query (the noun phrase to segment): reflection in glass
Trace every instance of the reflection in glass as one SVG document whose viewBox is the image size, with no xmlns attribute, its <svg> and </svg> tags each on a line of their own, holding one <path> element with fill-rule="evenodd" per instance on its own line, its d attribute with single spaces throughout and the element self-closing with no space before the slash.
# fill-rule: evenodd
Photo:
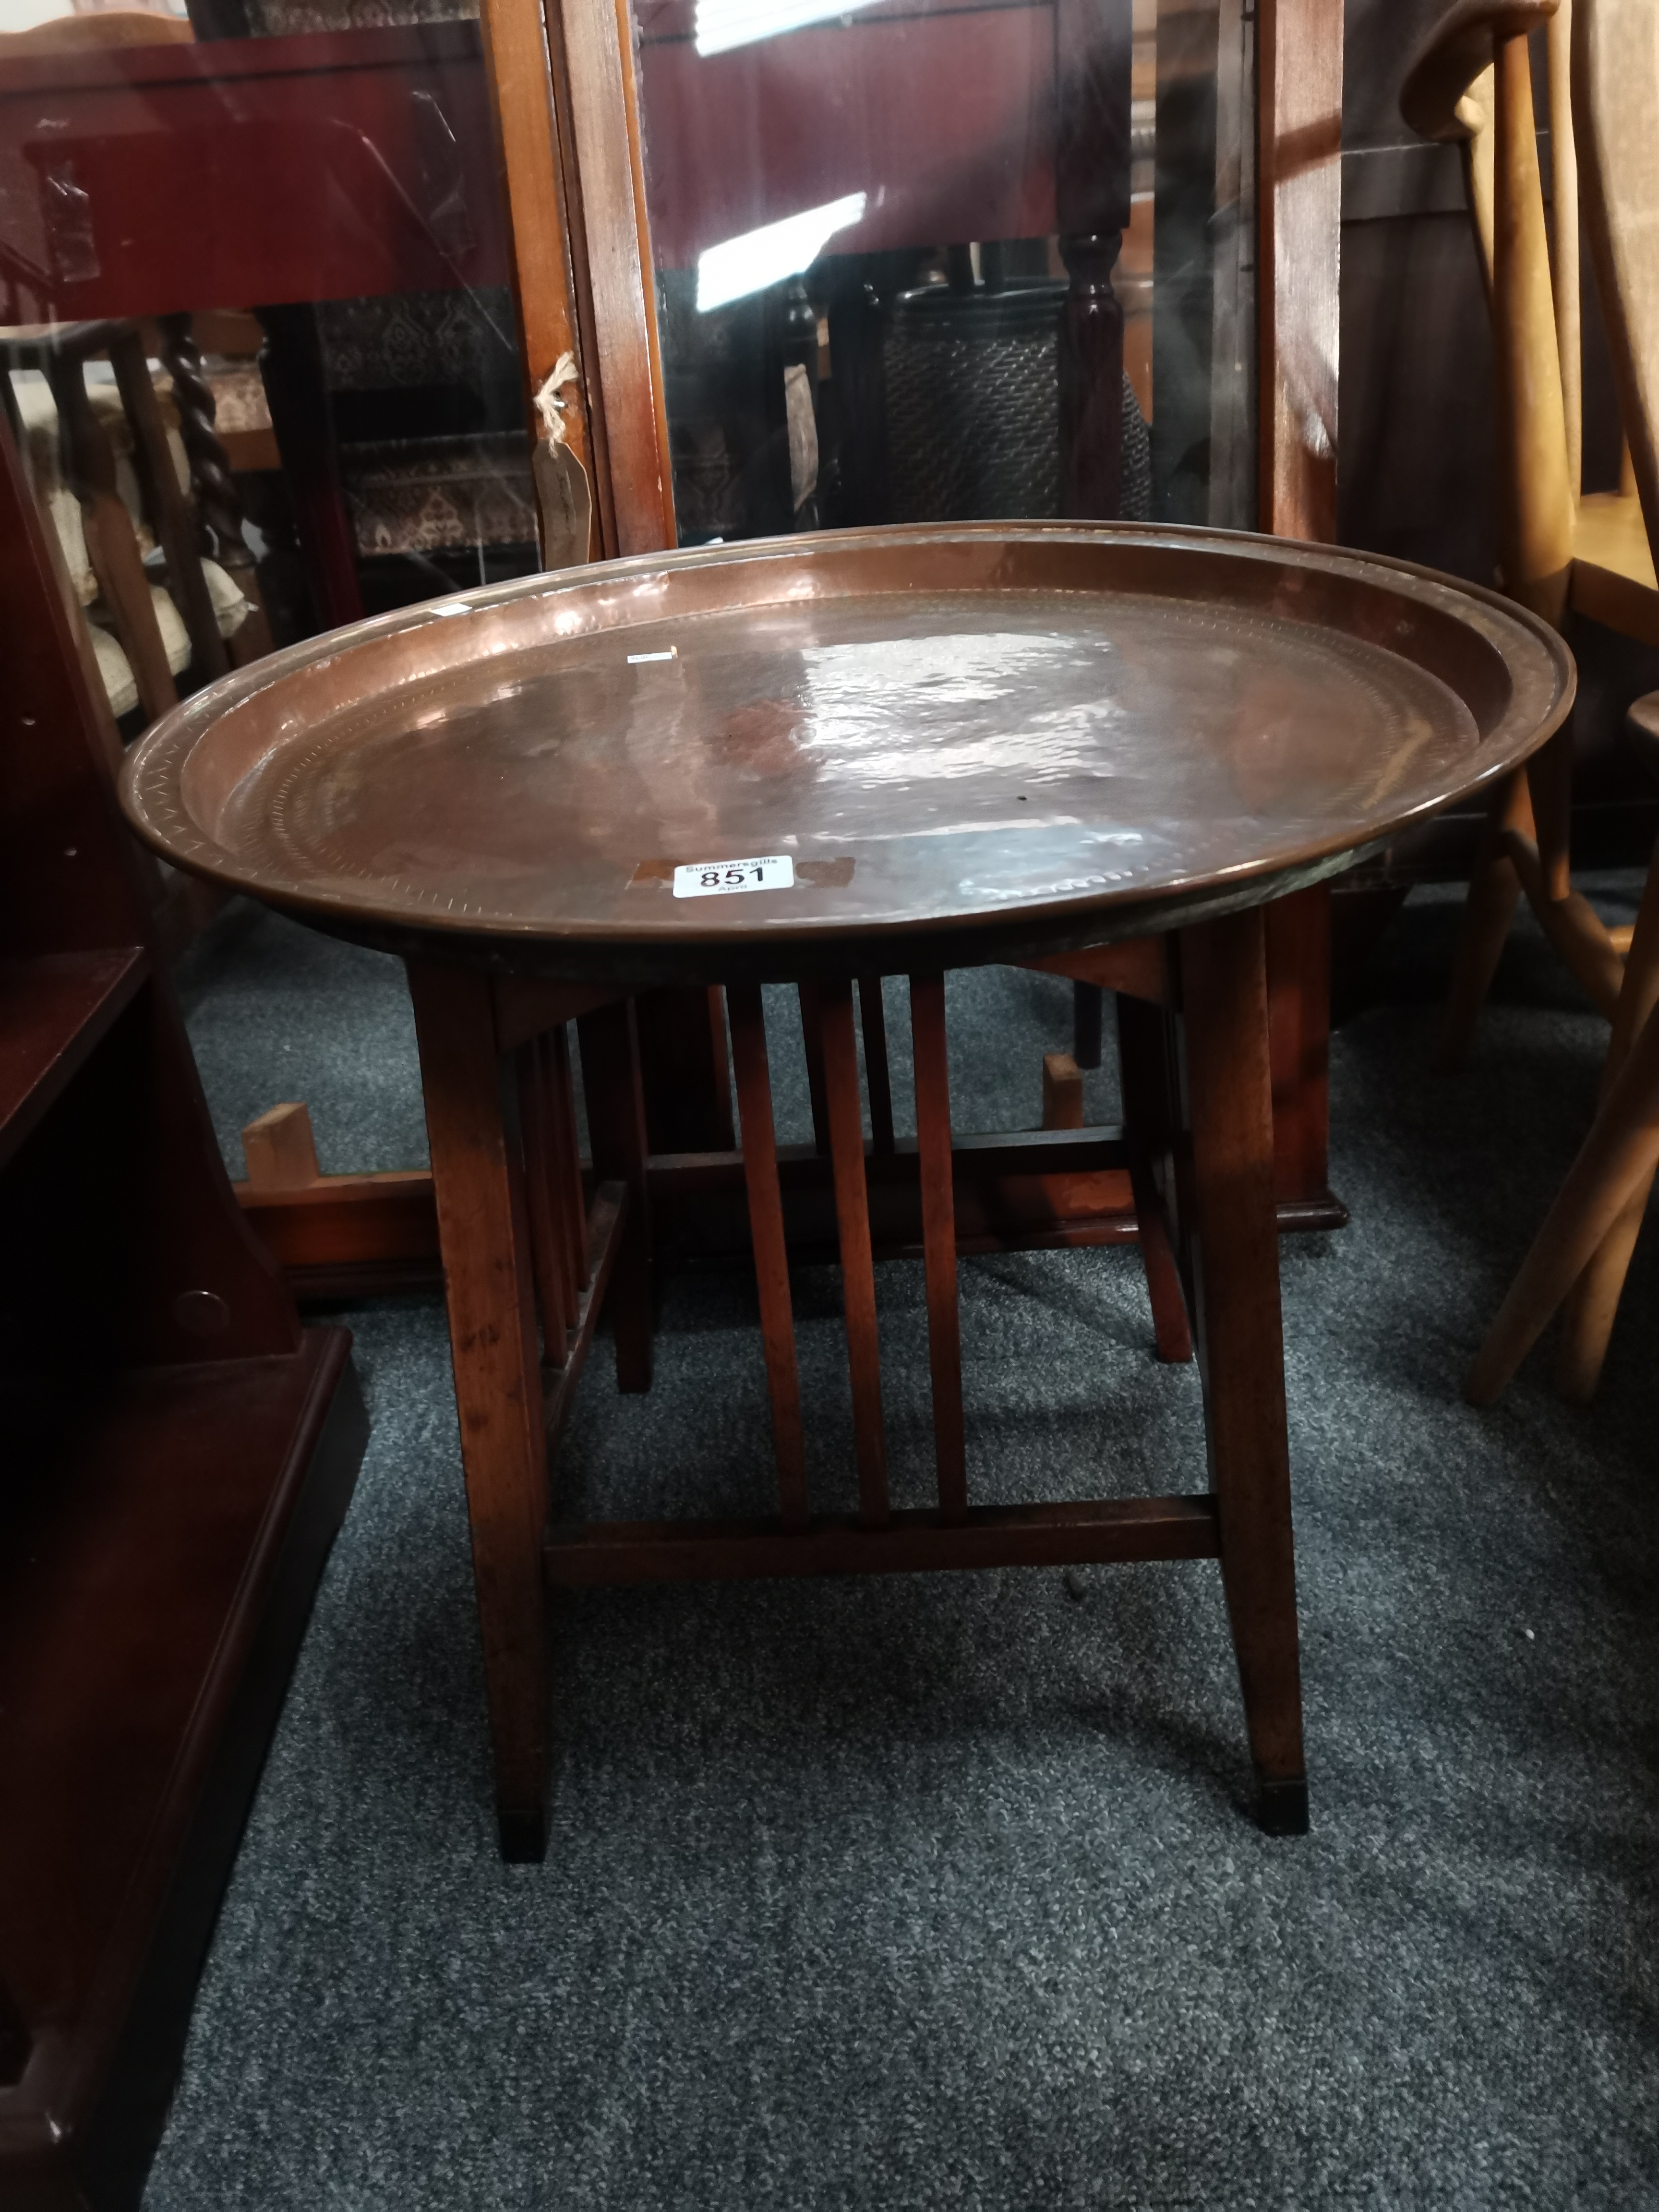
<svg viewBox="0 0 1659 2212">
<path fill-rule="evenodd" d="M 1249 144 L 1254 81 L 1253 27 L 1240 0 L 880 0 L 832 13 L 808 0 L 639 0 L 639 84 L 677 511 L 682 543 L 869 522 L 1079 514 L 1249 523 L 1254 518 L 1254 296 Z"/>
<path fill-rule="evenodd" d="M 230 661 L 364 613 L 536 568 L 539 561 L 505 208 L 479 31 L 464 0 L 375 0 L 374 24 L 360 24 L 358 0 L 191 0 L 189 15 L 122 15 L 120 42 L 111 45 L 93 14 L 42 22 L 0 48 L 0 391 L 86 607 L 112 703 L 133 727 Z M 46 15 L 51 0 L 2 0 Z"/>
</svg>

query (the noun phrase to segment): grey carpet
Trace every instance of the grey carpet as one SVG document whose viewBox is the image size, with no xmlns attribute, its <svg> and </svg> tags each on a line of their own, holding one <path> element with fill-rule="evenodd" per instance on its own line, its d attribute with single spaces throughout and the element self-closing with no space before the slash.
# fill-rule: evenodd
<svg viewBox="0 0 1659 2212">
<path fill-rule="evenodd" d="M 1595 1410 L 1565 1409 L 1536 1359 L 1493 1413 L 1462 1406 L 1459 1377 L 1588 1120 L 1603 1036 L 1530 932 L 1516 935 L 1468 1073 L 1447 1083 L 1426 1073 L 1426 1039 L 1455 909 L 1442 896 L 1407 909 L 1371 1004 L 1338 1035 L 1334 1056 L 1334 1181 L 1354 1215 L 1341 1234 L 1282 1246 L 1314 1832 L 1270 1842 L 1249 1824 L 1240 1707 L 1213 1565 L 882 1580 L 592 1593 L 558 1610 L 552 1847 L 539 1869 L 496 1863 L 453 1409 L 438 1302 L 367 1306 L 350 1314 L 374 1427 L 355 1504 L 326 1574 L 201 1987 L 184 2081 L 145 2200 L 149 2212 L 460 2209 L 1659 2205 L 1655 1326 L 1659 1262 L 1640 1253 Z M 1202 1433 L 1194 1374 L 1158 1367 L 1133 1253 L 969 1260 L 962 1267 L 972 1479 L 981 1497 L 1199 1486 Z M 392 1165 L 419 1156 L 420 1109 L 399 979 L 391 964 L 243 912 L 194 954 L 183 977 L 192 1032 L 232 1163 L 237 1123 L 284 1095 L 312 1101 L 325 1166 Z M 582 1386 L 562 1472 L 571 1493 L 612 1510 L 753 1509 L 768 1493 L 769 1443 L 751 1294 L 721 1278 L 670 1284 L 651 1395 L 621 1399 L 604 1341 Z M 955 991 L 958 1125 L 1036 1120 L 1037 1058 L 1066 1039 L 1065 988 L 995 971 Z M 898 1486 L 921 1494 L 929 1472 L 924 1314 L 917 1268 L 881 1270 L 885 1391 Z M 833 1274 L 806 1271 L 797 1287 L 817 1495 L 848 1495 L 849 1414 Z"/>
</svg>

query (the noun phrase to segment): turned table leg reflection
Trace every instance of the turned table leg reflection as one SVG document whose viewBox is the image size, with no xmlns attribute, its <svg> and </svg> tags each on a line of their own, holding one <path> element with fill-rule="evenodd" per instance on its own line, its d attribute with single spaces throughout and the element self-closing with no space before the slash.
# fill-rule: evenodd
<svg viewBox="0 0 1659 2212">
<path fill-rule="evenodd" d="M 776 1467 L 776 1510 L 750 1520 L 549 1523 L 548 1460 L 603 1302 L 613 1317 L 621 1387 L 644 1389 L 651 1376 L 651 1277 L 645 1127 L 632 1005 L 435 963 L 410 963 L 443 1257 L 504 1856 L 538 1857 L 544 1845 L 548 1715 L 544 1588 L 606 1583 L 1218 1557 L 1264 1827 L 1291 1833 L 1307 1826 L 1279 1300 L 1264 928 L 1260 909 L 1190 928 L 1158 960 L 1155 998 L 1120 999 L 1127 1133 L 1121 1155 L 1133 1176 L 1158 1353 L 1200 1359 L 1210 1477 L 1206 1493 L 1008 1505 L 969 1500 L 943 975 L 919 973 L 909 981 L 936 1478 L 934 1504 L 895 1509 L 889 1486 L 857 1033 L 885 1075 L 878 980 L 828 981 L 803 990 L 817 1126 L 830 1160 L 840 1243 L 859 1507 L 852 1515 L 811 1510 L 762 993 L 756 984 L 729 985 L 726 998 Z M 583 1192 L 565 1022 L 577 1018 L 592 1156 L 592 1198 Z M 871 1151 L 892 1146 L 890 1106 L 879 1085 Z"/>
</svg>

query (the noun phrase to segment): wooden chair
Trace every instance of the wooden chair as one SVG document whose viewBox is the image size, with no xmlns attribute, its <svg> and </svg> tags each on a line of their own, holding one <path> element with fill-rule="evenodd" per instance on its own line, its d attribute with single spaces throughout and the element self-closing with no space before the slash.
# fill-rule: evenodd
<svg viewBox="0 0 1659 2212">
<path fill-rule="evenodd" d="M 98 606 L 92 636 L 107 696 L 118 717 L 136 705 L 152 720 L 177 702 L 175 678 L 187 666 L 204 682 L 270 649 L 270 641 L 224 456 L 212 436 L 211 402 L 190 388 L 200 369 L 185 318 L 172 318 L 162 350 L 170 356 L 185 460 L 185 482 L 149 366 L 145 336 L 137 321 L 111 321 L 0 332 L 0 390 L 21 446 L 33 452 L 36 496 L 52 511 L 72 573 L 84 566 L 79 596 Z M 101 357 L 114 370 L 116 409 L 130 450 L 133 489 L 125 498 L 108 410 L 96 405 L 86 383 L 88 364 Z M 29 424 L 9 372 L 35 370 L 43 374 L 52 404 Z M 144 565 L 140 523 L 146 525 L 165 562 L 165 586 L 153 581 Z M 204 553 L 204 533 L 221 562 Z"/>
<path fill-rule="evenodd" d="M 1613 1030 L 1596 1120 L 1469 1374 L 1465 1394 L 1476 1404 L 1495 1399 L 1558 1307 L 1568 1306 L 1555 1380 L 1564 1396 L 1588 1400 L 1597 1382 L 1618 1299 L 1659 1160 L 1659 1023 L 1651 1018 L 1659 994 L 1659 866 L 1651 866 L 1613 1013 Z M 1650 0 L 1578 0 L 1572 43 L 1575 118 L 1583 152 L 1587 224 L 1612 348 L 1638 496 L 1651 536 L 1659 519 L 1659 173 L 1650 154 L 1655 115 L 1659 112 L 1659 19 Z M 1659 773 L 1659 694 L 1632 708 L 1632 732 Z"/>
<path fill-rule="evenodd" d="M 1406 121 L 1425 137 L 1462 144 L 1470 209 L 1492 302 L 1496 356 L 1496 397 L 1504 498 L 1500 538 L 1504 589 L 1559 626 L 1576 611 L 1647 643 L 1659 644 L 1659 586 L 1633 477 L 1617 493 L 1580 496 L 1582 450 L 1577 172 L 1575 150 L 1571 0 L 1456 0 L 1413 63 L 1401 93 Z M 1571 883 L 1569 842 L 1571 726 L 1495 794 L 1474 870 L 1439 1043 L 1443 1066 L 1461 1066 L 1522 890 L 1549 939 L 1597 1007 L 1612 1018 L 1623 981 L 1630 933 L 1609 930 Z M 1555 255 L 1553 272 L 1536 141 L 1528 33 L 1541 27 L 1547 36 Z M 1639 8 L 1630 14 L 1632 33 L 1648 19 Z"/>
</svg>

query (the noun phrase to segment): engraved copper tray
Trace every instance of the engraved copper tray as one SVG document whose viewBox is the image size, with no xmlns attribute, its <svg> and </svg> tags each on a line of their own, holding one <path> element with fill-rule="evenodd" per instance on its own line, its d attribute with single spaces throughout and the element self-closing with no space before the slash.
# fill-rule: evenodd
<svg viewBox="0 0 1659 2212">
<path fill-rule="evenodd" d="M 121 798 L 137 830 L 169 860 L 344 933 L 402 951 L 447 937 L 456 951 L 555 974 L 639 981 L 805 973 L 828 963 L 963 963 L 1108 942 L 1301 884 L 1514 766 L 1561 723 L 1575 686 L 1571 656 L 1548 628 L 1505 600 L 1401 562 L 1245 535 L 1117 525 L 992 524 L 827 533 L 605 563 L 453 597 L 312 640 L 231 675 L 159 721 L 126 761 Z M 678 896 L 676 868 L 787 859 L 790 887 Z"/>
</svg>

